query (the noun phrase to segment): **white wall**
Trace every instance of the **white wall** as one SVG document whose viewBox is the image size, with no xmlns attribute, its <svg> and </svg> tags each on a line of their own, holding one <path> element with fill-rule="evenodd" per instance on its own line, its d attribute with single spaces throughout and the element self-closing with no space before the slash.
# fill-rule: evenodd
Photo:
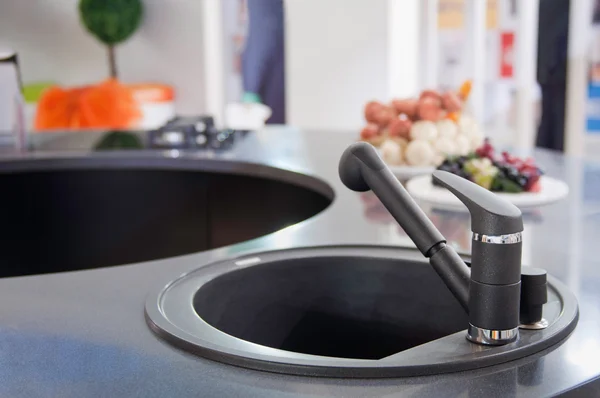
<svg viewBox="0 0 600 398">
<path fill-rule="evenodd" d="M 105 49 L 80 25 L 77 9 L 78 0 L 0 0 L 0 47 L 7 46 L 19 52 L 22 76 L 25 82 L 51 80 L 66 85 L 75 85 L 96 82 L 107 77 L 108 71 Z M 178 112 L 185 114 L 203 113 L 205 103 L 203 81 L 202 0 L 144 0 L 145 12 L 143 24 L 135 35 L 117 49 L 117 60 L 121 79 L 126 82 L 156 81 L 173 85 L 177 96 L 176 107 Z"/>
<path fill-rule="evenodd" d="M 372 99 L 385 100 L 389 92 L 387 40 L 388 30 L 387 22 L 388 0 L 286 0 L 286 102 L 288 123 L 299 127 L 335 130 L 359 129 L 364 123 L 363 108 L 366 102 Z"/>
</svg>

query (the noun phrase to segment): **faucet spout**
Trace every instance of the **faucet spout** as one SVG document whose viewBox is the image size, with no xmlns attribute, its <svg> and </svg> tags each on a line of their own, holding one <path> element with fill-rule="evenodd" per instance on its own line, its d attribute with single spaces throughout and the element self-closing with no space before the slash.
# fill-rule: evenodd
<svg viewBox="0 0 600 398">
<path fill-rule="evenodd" d="M 453 248 L 446 244 L 446 240 L 395 177 L 379 156 L 374 147 L 365 142 L 352 144 L 342 155 L 339 165 L 339 174 L 342 181 L 349 189 L 357 191 L 372 190 L 430 263 L 452 293 L 469 314 L 468 340 L 479 344 L 500 345 L 512 342 L 518 338 L 521 281 L 521 232 L 523 228 L 521 211 L 510 203 L 481 187 L 462 178 L 443 171 L 435 171 L 433 177 L 445 186 L 466 205 L 471 214 L 473 235 L 472 265 L 470 270 Z"/>
<path fill-rule="evenodd" d="M 440 277 L 467 313 L 469 312 L 469 291 L 470 271 L 468 267 L 453 248 L 442 242 L 431 255 L 429 258 L 429 262 Z"/>
</svg>

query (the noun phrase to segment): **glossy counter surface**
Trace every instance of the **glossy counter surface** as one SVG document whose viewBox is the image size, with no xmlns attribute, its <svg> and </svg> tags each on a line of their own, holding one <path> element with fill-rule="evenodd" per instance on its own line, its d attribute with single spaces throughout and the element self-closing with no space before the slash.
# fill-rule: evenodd
<svg viewBox="0 0 600 398">
<path fill-rule="evenodd" d="M 257 251 L 316 245 L 347 244 L 413 245 L 371 194 L 357 194 L 344 188 L 337 177 L 337 163 L 343 149 L 354 140 L 354 135 L 307 132 L 276 128 L 246 136 L 230 151 L 220 153 L 177 151 L 173 150 L 96 152 L 88 150 L 100 135 L 76 134 L 38 137 L 33 152 L 23 155 L 5 154 L 0 161 L 0 169 L 10 160 L 18 160 L 25 169 L 38 162 L 60 162 L 64 168 L 104 164 L 123 165 L 145 164 L 173 168 L 192 166 L 201 169 L 215 160 L 258 163 L 316 176 L 328 183 L 336 194 L 333 204 L 313 218 L 265 237 L 223 248 L 169 259 L 101 269 L 35 276 L 0 279 L 0 395 L 15 397 L 51 396 L 72 397 L 103 396 L 208 396 L 228 397 L 373 396 L 522 396 L 541 397 L 563 392 L 600 376 L 600 257 L 594 254 L 600 230 L 600 164 L 541 151 L 534 154 L 549 175 L 566 181 L 571 189 L 568 199 L 527 214 L 524 241 L 524 263 L 544 268 L 567 285 L 579 298 L 580 322 L 568 340 L 546 352 L 517 361 L 476 371 L 418 378 L 352 380 L 297 377 L 247 370 L 191 356 L 164 343 L 149 330 L 144 320 L 143 308 L 146 295 L 152 290 L 184 273 L 218 259 Z M 428 214 L 446 237 L 462 251 L 468 252 L 470 239 L 469 219 L 466 214 L 442 212 L 427 207 Z"/>
</svg>

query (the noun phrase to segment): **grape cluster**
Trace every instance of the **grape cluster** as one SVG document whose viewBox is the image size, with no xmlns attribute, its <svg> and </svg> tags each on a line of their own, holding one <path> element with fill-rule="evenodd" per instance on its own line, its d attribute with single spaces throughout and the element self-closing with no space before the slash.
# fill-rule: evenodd
<svg viewBox="0 0 600 398">
<path fill-rule="evenodd" d="M 522 159 L 503 151 L 501 156 L 496 156 L 494 148 L 487 138 L 483 144 L 475 152 L 467 156 L 448 157 L 437 169 L 450 172 L 474 182 L 483 187 L 492 191 L 514 193 L 539 190 L 539 179 L 543 173 L 532 158 Z M 434 185 L 439 185 L 435 180 Z"/>
<path fill-rule="evenodd" d="M 523 190 L 528 191 L 532 190 L 533 188 L 538 182 L 543 173 L 543 172 L 535 163 L 534 158 L 528 158 L 523 160 L 506 152 L 502 152 L 502 156 L 501 160 L 495 162 L 498 166 L 500 170 L 504 171 L 507 178 L 521 186 Z"/>
<path fill-rule="evenodd" d="M 460 156 L 454 157 L 446 158 L 441 165 L 437 168 L 438 170 L 447 171 L 472 181 L 472 177 L 464 168 L 465 164 L 468 160 L 473 158 L 468 156 Z M 437 181 L 433 180 L 434 185 L 440 185 Z"/>
</svg>

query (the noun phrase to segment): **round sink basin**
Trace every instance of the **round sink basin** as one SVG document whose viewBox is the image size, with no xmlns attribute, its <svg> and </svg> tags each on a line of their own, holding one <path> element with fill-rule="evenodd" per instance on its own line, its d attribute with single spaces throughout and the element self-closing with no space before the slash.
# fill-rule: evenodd
<svg viewBox="0 0 600 398">
<path fill-rule="evenodd" d="M 429 268 L 409 263 L 400 265 L 392 259 L 383 258 L 376 261 L 353 261 L 345 257 L 331 257 L 326 261 L 321 257 L 298 259 L 286 259 L 228 273 L 210 281 L 195 293 L 192 305 L 198 316 L 214 328 L 240 339 L 265 346 L 298 353 L 345 358 L 378 359 L 462 330 L 467 321 L 467 315 L 442 282 Z M 431 313 L 436 313 L 436 322 L 431 322 Z M 429 289 L 438 294 L 421 294 Z"/>
<path fill-rule="evenodd" d="M 384 247 L 316 247 L 261 253 L 208 265 L 181 277 L 150 295 L 146 304 L 146 318 L 153 331 L 174 345 L 210 359 L 261 370 L 306 375 L 344 377 L 392 377 L 431 374 L 465 370 L 510 361 L 544 349 L 564 339 L 576 325 L 578 303 L 559 281 L 549 276 L 549 301 L 544 307 L 544 317 L 551 325 L 545 330 L 522 330 L 518 341 L 501 347 L 485 347 L 472 344 L 464 338 L 469 317 L 420 253 L 414 250 Z"/>
<path fill-rule="evenodd" d="M 268 234 L 316 215 L 331 203 L 333 196 L 331 188 L 321 180 L 296 173 L 270 167 L 231 161 L 134 158 L 89 157 L 78 159 L 40 159 L 0 163 L 0 184 L 3 188 L 0 205 L 5 210 L 0 238 L 3 244 L 0 254 L 0 277 L 48 273 L 111 266 L 152 260 L 197 252 L 241 242 Z"/>
</svg>

